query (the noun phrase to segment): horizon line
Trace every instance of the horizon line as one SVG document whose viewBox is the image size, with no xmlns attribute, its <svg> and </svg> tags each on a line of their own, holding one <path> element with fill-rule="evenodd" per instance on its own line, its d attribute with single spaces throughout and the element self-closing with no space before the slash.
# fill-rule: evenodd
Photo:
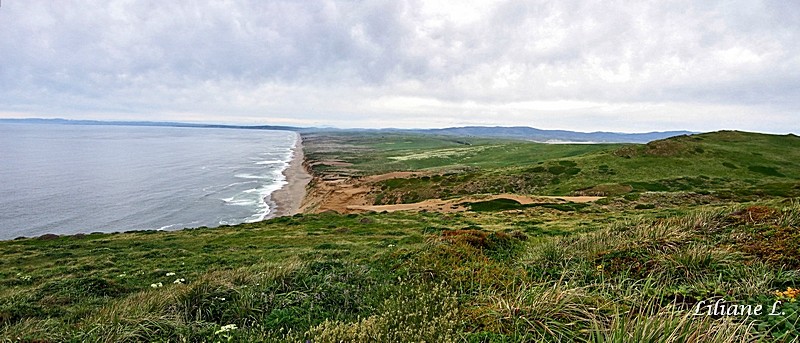
<svg viewBox="0 0 800 343">
<path fill-rule="evenodd" d="M 558 129 L 543 129 L 532 126 L 508 125 L 491 124 L 475 125 L 448 126 L 424 128 L 419 127 L 411 128 L 387 127 L 370 128 L 364 127 L 342 127 L 331 125 L 309 126 L 303 126 L 284 124 L 271 124 L 204 122 L 164 120 L 164 121 L 120 119 L 103 120 L 95 119 L 70 119 L 59 117 L 20 117 L 16 118 L 0 118 L 0 122 L 15 121 L 48 121 L 55 122 L 57 121 L 79 123 L 95 123 L 125 126 L 130 126 L 130 124 L 141 124 L 184 125 L 197 127 L 216 126 L 234 128 L 286 127 L 284 128 L 309 129 L 360 130 L 402 130 L 406 131 L 427 130 L 438 130 L 468 128 L 524 128 L 545 131 L 560 131 L 589 134 L 596 133 L 623 134 L 638 134 L 667 133 L 680 132 L 692 134 L 719 131 L 742 131 L 744 130 L 726 129 L 722 128 L 717 130 L 707 131 L 694 131 L 685 129 L 675 130 L 662 130 L 627 132 L 617 131 L 580 131 L 560 128 Z M 748 131 L 746 132 L 764 133 L 768 132 Z"/>
</svg>

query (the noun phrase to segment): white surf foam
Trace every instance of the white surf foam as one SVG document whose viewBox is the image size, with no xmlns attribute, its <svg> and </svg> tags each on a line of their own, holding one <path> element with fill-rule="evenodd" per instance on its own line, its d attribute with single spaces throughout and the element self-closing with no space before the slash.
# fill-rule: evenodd
<svg viewBox="0 0 800 343">
<path fill-rule="evenodd" d="M 251 171 L 247 173 L 240 173 L 233 176 L 238 178 L 254 180 L 260 184 L 260 187 L 246 189 L 232 197 L 221 199 L 229 205 L 242 206 L 251 206 L 255 208 L 254 214 L 244 220 L 246 222 L 254 222 L 261 221 L 267 218 L 274 210 L 270 205 L 271 201 L 271 195 L 288 183 L 284 174 L 284 172 L 289 165 L 294 155 L 294 149 L 296 148 L 297 137 L 293 136 L 291 148 L 281 149 L 279 155 L 282 160 L 274 160 L 275 152 L 262 154 L 265 158 L 268 155 L 273 158 L 255 162 L 256 165 L 262 166 L 266 166 L 263 174 L 256 173 Z"/>
<path fill-rule="evenodd" d="M 270 177 L 262 175 L 258 175 L 243 173 L 239 173 L 241 174 L 237 174 L 233 176 L 237 178 L 248 179 L 255 179 L 259 180 L 262 179 L 266 179 Z"/>
<path fill-rule="evenodd" d="M 264 165 L 277 164 L 281 164 L 286 163 L 285 161 L 281 160 L 267 160 L 263 161 L 258 161 L 253 164 L 260 165 Z"/>
</svg>

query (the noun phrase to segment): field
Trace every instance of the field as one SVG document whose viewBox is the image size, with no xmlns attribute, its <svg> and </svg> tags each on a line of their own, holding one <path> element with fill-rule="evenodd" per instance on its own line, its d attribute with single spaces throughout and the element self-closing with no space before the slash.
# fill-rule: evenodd
<svg viewBox="0 0 800 343">
<path fill-rule="evenodd" d="M 572 145 L 540 144 L 522 141 L 463 137 L 382 133 L 312 133 L 303 135 L 308 157 L 313 161 L 321 162 L 312 169 L 316 172 L 344 170 L 354 171 L 359 175 L 379 174 L 394 171 L 409 171 L 432 170 L 436 171 L 459 170 L 463 168 L 495 168 L 537 163 L 546 160 L 574 156 L 618 146 L 613 144 L 582 144 Z M 349 168 L 333 165 L 325 165 L 330 161 L 345 161 Z"/>
<path fill-rule="evenodd" d="M 479 194 L 509 193 L 535 195 L 620 195 L 629 193 L 690 191 L 708 193 L 730 199 L 765 196 L 798 197 L 800 192 L 800 139 L 796 136 L 776 136 L 731 131 L 680 137 L 652 142 L 646 145 L 555 145 L 526 142 L 505 142 L 463 138 L 398 136 L 311 137 L 310 149 L 315 160 L 339 162 L 332 165 L 319 164 L 312 170 L 323 175 L 353 175 L 374 174 L 397 170 L 411 170 L 420 172 L 417 177 L 387 180 L 377 185 L 372 200 L 377 204 L 418 202 L 427 199 Z"/>
<path fill-rule="evenodd" d="M 662 140 L 645 145 L 548 145 L 522 141 L 371 133 L 303 133 L 307 164 L 314 176 L 305 213 L 256 223 L 170 232 L 140 232 L 39 237 L 0 242 L 0 337 L 6 341 L 119 341 L 482 342 L 576 341 L 583 342 L 790 342 L 800 337 L 797 299 L 800 278 L 800 139 L 794 136 L 774 136 L 737 132 L 720 132 Z M 370 206 L 390 206 L 445 199 L 458 206 L 449 210 L 369 211 Z M 742 311 L 762 305 L 763 313 L 747 315 L 707 315 L 715 303 Z"/>
</svg>

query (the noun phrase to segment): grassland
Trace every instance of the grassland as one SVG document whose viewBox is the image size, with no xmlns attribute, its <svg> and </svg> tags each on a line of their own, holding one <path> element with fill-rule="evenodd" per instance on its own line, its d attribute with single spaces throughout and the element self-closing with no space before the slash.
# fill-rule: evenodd
<svg viewBox="0 0 800 343">
<path fill-rule="evenodd" d="M 618 342 L 790 342 L 800 337 L 796 288 L 800 286 L 800 204 L 794 192 L 799 178 L 797 138 L 725 132 L 666 140 L 648 145 L 543 145 L 527 142 L 444 137 L 360 134 L 306 135 L 307 161 L 317 179 L 336 178 L 357 182 L 364 176 L 411 170 L 419 175 L 385 180 L 374 196 L 412 190 L 438 189 L 423 196 L 457 195 L 461 189 L 486 193 L 509 191 L 495 186 L 530 175 L 551 174 L 541 187 L 526 180 L 515 194 L 579 194 L 605 191 L 606 199 L 585 204 L 563 203 L 523 205 L 503 199 L 470 203 L 464 212 L 309 213 L 243 225 L 164 232 L 140 232 L 33 238 L 0 242 L 0 337 L 6 341 L 239 341 L 338 342 L 342 341 L 513 342 L 546 341 Z M 779 299 L 782 315 L 722 316 L 693 316 L 699 302 L 722 299 L 731 304 L 761 304 L 769 309 Z"/>
<path fill-rule="evenodd" d="M 766 196 L 800 197 L 800 136 L 778 136 L 730 131 L 705 134 L 677 137 L 641 145 L 554 145 L 529 142 L 510 142 L 448 137 L 380 136 L 360 135 L 352 137 L 313 137 L 309 145 L 315 160 L 340 162 L 335 166 L 320 164 L 313 170 L 319 175 L 363 175 L 398 170 L 423 171 L 417 177 L 387 180 L 381 183 L 372 198 L 375 204 L 407 203 L 436 198 L 446 198 L 475 194 L 511 193 L 533 195 L 592 195 L 613 196 L 651 192 L 691 192 L 712 193 L 718 197 L 730 199 L 754 199 Z M 335 149 L 327 149 L 326 143 L 314 144 L 324 139 L 334 143 Z"/>
<path fill-rule="evenodd" d="M 523 141 L 464 137 L 365 132 L 367 133 L 334 133 L 304 134 L 304 142 L 309 160 L 320 162 L 311 168 L 316 173 L 351 173 L 355 175 L 371 175 L 396 171 L 445 171 L 481 168 L 493 168 L 532 164 L 547 160 L 580 155 L 622 145 L 606 144 L 586 144 L 566 145 L 542 144 Z M 326 160 L 344 162 L 345 166 L 325 164 Z"/>
</svg>

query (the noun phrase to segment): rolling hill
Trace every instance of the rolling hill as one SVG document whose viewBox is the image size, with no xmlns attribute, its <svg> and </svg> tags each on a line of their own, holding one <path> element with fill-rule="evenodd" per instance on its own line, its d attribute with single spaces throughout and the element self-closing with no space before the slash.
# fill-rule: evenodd
<svg viewBox="0 0 800 343">
<path fill-rule="evenodd" d="M 470 145 L 445 144 L 421 146 L 413 144 L 413 153 L 402 150 L 381 150 L 387 146 L 397 146 L 392 139 L 385 137 L 381 141 L 358 140 L 347 143 L 365 150 L 350 156 L 346 147 L 327 153 L 317 153 L 312 140 L 309 148 L 314 157 L 324 162 L 318 172 L 336 174 L 342 171 L 341 167 L 324 166 L 325 159 L 350 164 L 345 169 L 351 174 L 386 172 L 398 170 L 417 170 L 422 172 L 415 177 L 386 180 L 379 184 L 375 196 L 377 204 L 414 202 L 435 198 L 447 198 L 461 195 L 510 193 L 536 195 L 617 195 L 646 192 L 692 192 L 711 193 L 728 198 L 760 195 L 773 196 L 796 196 L 800 191 L 800 138 L 794 135 L 783 136 L 731 131 L 677 136 L 640 145 L 552 145 L 524 142 L 480 140 L 462 141 Z M 399 136 L 397 141 L 414 142 L 413 137 Z M 371 161 L 380 161 L 379 168 L 371 166 Z"/>
</svg>

